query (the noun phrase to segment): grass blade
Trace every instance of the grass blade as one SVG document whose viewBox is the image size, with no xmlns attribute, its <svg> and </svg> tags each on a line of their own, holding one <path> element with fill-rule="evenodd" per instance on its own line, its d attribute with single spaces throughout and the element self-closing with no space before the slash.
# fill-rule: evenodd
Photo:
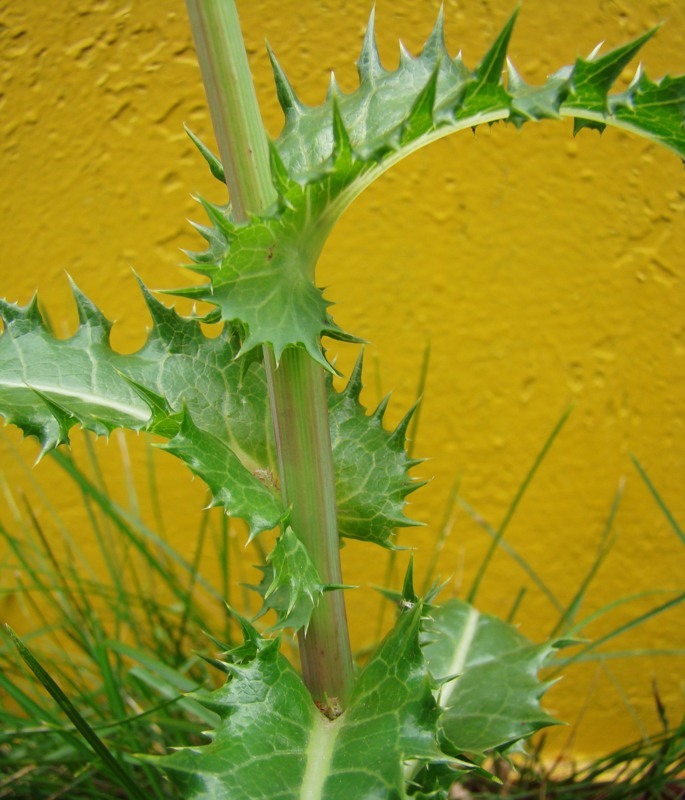
<svg viewBox="0 0 685 800">
<path fill-rule="evenodd" d="M 566 665 L 574 663 L 607 642 L 636 627 L 654 617 L 682 603 L 685 599 L 685 592 L 668 601 L 644 613 L 637 616 L 606 634 L 592 641 L 567 660 Z M 559 673 L 561 668 L 558 668 L 552 672 L 550 677 L 554 677 Z"/>
<path fill-rule="evenodd" d="M 476 524 L 484 530 L 493 540 L 497 540 L 497 544 L 530 578 L 535 585 L 547 598 L 551 604 L 559 613 L 563 613 L 563 606 L 551 589 L 542 579 L 529 563 L 518 552 L 512 545 L 498 537 L 498 531 L 461 497 L 457 499 L 460 506 Z"/>
<path fill-rule="evenodd" d="M 561 431 L 569 416 L 572 409 L 568 408 L 564 413 L 553 429 L 524 479 L 505 515 L 494 539 L 480 566 L 466 600 L 473 605 L 483 579 L 494 554 L 530 484 L 554 442 Z"/>
<path fill-rule="evenodd" d="M 652 495 L 664 514 L 673 529 L 685 545 L 685 534 L 678 524 L 667 506 L 653 484 L 646 472 L 635 456 L 631 453 L 631 459 L 638 472 Z"/>
<path fill-rule="evenodd" d="M 612 548 L 615 540 L 611 535 L 614 523 L 623 494 L 625 483 L 622 479 L 619 485 L 614 497 L 610 511 L 600 541 L 599 548 L 587 574 L 579 586 L 571 601 L 550 633 L 548 638 L 554 638 L 568 626 L 572 624 L 589 587 Z"/>
<path fill-rule="evenodd" d="M 147 795 L 141 791 L 133 779 L 94 731 L 57 684 L 41 665 L 29 649 L 10 627 L 6 625 L 7 630 L 23 660 L 62 709 L 77 730 L 108 768 L 114 778 L 129 792 L 131 797 L 137 800 L 148 800 Z"/>
</svg>

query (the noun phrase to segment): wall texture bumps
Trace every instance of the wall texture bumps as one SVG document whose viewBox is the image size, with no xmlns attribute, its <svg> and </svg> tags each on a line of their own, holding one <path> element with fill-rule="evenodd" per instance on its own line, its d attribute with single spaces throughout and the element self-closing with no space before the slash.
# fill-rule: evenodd
<svg viewBox="0 0 685 800">
<path fill-rule="evenodd" d="M 625 488 L 615 527 L 619 538 L 587 600 L 588 612 L 628 593 L 683 586 L 684 550 L 630 463 L 631 452 L 643 463 L 676 517 L 683 521 L 685 342 L 683 285 L 685 184 L 677 157 L 621 132 L 571 134 L 570 124 L 544 124 L 517 131 L 503 126 L 454 137 L 413 156 L 363 196 L 344 218 L 324 252 L 317 279 L 336 303 L 337 321 L 370 342 L 368 404 L 393 388 L 391 414 L 397 418 L 413 400 L 424 351 L 430 341 L 431 357 L 415 452 L 432 458 L 417 471 L 434 480 L 412 498 L 411 513 L 428 525 L 403 536 L 402 543 L 416 545 L 417 570 L 424 570 L 456 474 L 464 501 L 497 526 L 545 439 L 570 404 L 574 411 L 512 521 L 506 537 L 567 603 L 592 562 L 617 486 Z M 140 4 L 102 0 L 30 2 L 0 2 L 0 212 L 2 216 L 2 296 L 25 302 L 37 286 L 57 331 L 66 336 L 76 326 L 65 271 L 117 322 L 114 346 L 131 351 L 143 342 L 147 322 L 131 267 L 152 287 L 181 284 L 179 249 L 197 244 L 185 218 L 202 218 L 190 192 L 222 199 L 182 130 L 183 122 L 211 142 L 209 121 L 182 2 Z M 684 71 L 685 7 L 679 0 L 528 0 L 522 10 L 509 54 L 525 79 L 534 83 L 604 40 L 613 47 L 664 19 L 668 22 L 643 52 L 649 75 Z M 367 1 L 255 0 L 239 4 L 267 127 L 276 136 L 281 123 L 263 43 L 268 38 L 305 102 L 320 102 L 333 67 L 344 90 L 355 87 L 355 61 L 369 8 Z M 682 713 L 682 660 L 653 657 L 593 664 L 576 671 L 549 695 L 557 716 L 572 721 L 589 701 L 575 741 L 579 752 L 599 751 L 639 735 L 627 705 L 651 728 L 656 726 L 650 683 L 653 674 L 674 720 Z M 474 67 L 512 10 L 508 0 L 446 0 L 447 45 Z M 509 557 L 498 553 L 480 595 L 484 608 L 506 615 L 521 585 L 528 587 L 517 617 L 530 636 L 542 636 L 554 620 L 554 610 Z M 437 1 L 377 0 L 379 49 L 386 65 L 396 64 L 398 36 L 415 53 L 431 29 Z M 468 587 L 490 539 L 460 506 L 439 565 L 453 592 Z M 161 458 L 166 502 L 174 507 L 169 535 L 181 546 L 202 502 L 201 490 L 188 488 L 184 472 Z M 615 643 L 615 649 L 683 647 L 683 613 L 677 611 Z M 385 561 L 352 544 L 344 552 L 348 581 L 382 583 Z M 356 646 L 367 645 L 374 631 L 363 627 L 378 601 L 351 591 L 349 599 Z M 637 600 L 587 631 L 598 636 L 648 607 Z M 78 514 L 65 486 L 56 487 L 66 516 Z M 356 354 L 342 346 L 337 363 L 345 373 Z M 132 441 L 134 462 L 142 469 L 143 451 Z M 26 442 L 21 451 L 29 462 L 36 451 Z"/>
</svg>

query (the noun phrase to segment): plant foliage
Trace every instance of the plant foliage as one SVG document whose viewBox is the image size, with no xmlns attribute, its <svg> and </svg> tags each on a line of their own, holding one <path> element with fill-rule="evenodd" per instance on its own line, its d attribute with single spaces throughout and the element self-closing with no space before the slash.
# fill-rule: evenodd
<svg viewBox="0 0 685 800">
<path fill-rule="evenodd" d="M 612 126 L 635 132 L 685 157 L 685 76 L 652 81 L 639 68 L 627 90 L 611 93 L 616 80 L 654 31 L 600 57 L 597 52 L 555 72 L 542 87 L 527 86 L 506 58 L 515 13 L 474 70 L 445 51 L 442 14 L 418 58 L 403 51 L 396 71 L 383 68 L 376 48 L 372 15 L 358 62 L 359 88 L 346 95 L 332 78 L 326 101 L 316 108 L 303 105 L 272 53 L 277 94 L 285 116 L 283 132 L 270 146 L 271 170 L 278 201 L 264 212 L 238 223 L 230 207 L 202 201 L 210 224 L 195 226 L 208 243 L 206 251 L 190 255 L 205 284 L 173 292 L 215 306 L 205 320 L 225 323 L 220 337 L 206 338 L 196 318 L 183 318 L 142 289 L 154 324 L 144 347 L 132 355 L 117 355 L 109 345 L 110 321 L 74 287 L 80 322 L 76 335 L 64 342 L 48 331 L 35 299 L 25 307 L 3 301 L 0 307 L 4 328 L 0 341 L 0 414 L 40 442 L 42 454 L 66 442 L 75 424 L 104 436 L 119 427 L 156 434 L 211 489 L 213 504 L 246 521 L 250 537 L 279 526 L 282 532 L 264 567 L 260 591 L 265 611 L 276 611 L 276 629 L 291 628 L 304 634 L 324 592 L 343 588 L 324 583 L 291 521 L 291 510 L 281 499 L 264 364 L 258 346 L 270 347 L 278 363 L 288 348 L 299 348 L 330 372 L 321 337 L 357 341 L 335 323 L 315 278 L 316 262 L 330 230 L 348 205 L 383 172 L 416 149 L 453 132 L 505 120 L 519 127 L 531 120 L 574 118 L 574 130 Z M 315 705 L 301 678 L 280 652 L 278 638 L 267 638 L 243 620 L 244 643 L 218 664 L 229 676 L 223 688 L 191 696 L 221 719 L 208 745 L 181 749 L 161 761 L 189 798 L 362 798 L 444 797 L 456 771 L 469 767 L 468 757 L 509 750 L 537 729 L 555 722 L 538 704 L 545 687 L 537 675 L 559 642 L 533 645 L 511 627 L 456 599 L 440 607 L 426 607 L 407 581 L 396 624 L 357 677 L 349 704 L 337 714 L 337 698 L 329 698 L 323 711 Z M 329 378 L 327 389 L 340 535 L 391 548 L 394 527 L 413 524 L 403 513 L 404 498 L 419 485 L 407 473 L 416 463 L 404 451 L 411 410 L 392 433 L 382 428 L 386 400 L 370 415 L 360 406 L 361 358 L 343 390 L 337 392 Z M 222 164 L 193 136 L 216 178 L 224 179 Z"/>
</svg>

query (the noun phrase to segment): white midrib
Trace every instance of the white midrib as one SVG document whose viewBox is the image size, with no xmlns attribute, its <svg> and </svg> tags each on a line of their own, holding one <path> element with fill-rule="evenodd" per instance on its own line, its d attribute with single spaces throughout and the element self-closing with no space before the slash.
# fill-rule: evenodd
<svg viewBox="0 0 685 800">
<path fill-rule="evenodd" d="M 474 638 L 476 633 L 479 616 L 479 612 L 474 608 L 469 608 L 462 636 L 456 649 L 446 674 L 450 676 L 456 676 L 462 673 Z M 441 689 L 439 701 L 441 706 L 445 707 L 449 699 L 455 688 L 457 681 L 452 680 Z"/>
<path fill-rule="evenodd" d="M 57 387 L 53 384 L 43 385 L 36 383 L 2 381 L 0 387 L 5 387 L 9 389 L 33 389 L 49 395 L 82 400 L 85 404 L 110 409 L 114 411 L 121 412 L 142 422 L 148 421 L 150 416 L 149 410 L 140 410 L 133 406 L 116 402 L 103 398 L 103 396 L 74 391 L 69 391 L 61 387 Z"/>
<path fill-rule="evenodd" d="M 344 724 L 344 716 L 332 721 L 317 712 L 315 716 L 306 752 L 307 760 L 300 792 L 300 800 L 322 800 L 325 781 L 329 776 L 336 740 Z"/>
</svg>

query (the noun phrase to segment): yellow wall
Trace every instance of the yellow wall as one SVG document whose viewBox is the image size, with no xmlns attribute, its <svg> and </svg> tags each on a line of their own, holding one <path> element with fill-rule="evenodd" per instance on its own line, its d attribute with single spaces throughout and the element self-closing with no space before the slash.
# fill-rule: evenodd
<svg viewBox="0 0 685 800">
<path fill-rule="evenodd" d="M 617 485 L 627 479 L 616 527 L 619 540 L 588 599 L 589 610 L 629 592 L 683 586 L 685 553 L 630 463 L 630 452 L 641 460 L 678 519 L 685 520 L 684 473 L 685 330 L 683 281 L 685 182 L 678 158 L 646 142 L 615 131 L 571 136 L 570 123 L 547 123 L 521 131 L 501 126 L 453 137 L 411 157 L 367 192 L 345 216 L 324 252 L 318 278 L 327 287 L 338 323 L 371 342 L 368 403 L 377 400 L 372 364 L 379 360 L 382 389 L 395 389 L 390 417 L 396 419 L 412 401 L 425 343 L 431 341 L 432 353 L 416 453 L 432 458 L 416 472 L 434 480 L 412 499 L 411 513 L 428 525 L 402 538 L 417 547 L 418 572 L 424 568 L 454 477 L 459 473 L 463 498 L 496 525 L 545 439 L 569 403 L 575 410 L 508 530 L 508 539 L 568 602 L 591 562 Z M 0 8 L 0 77 L 2 295 L 24 303 L 37 286 L 57 330 L 65 334 L 76 325 L 64 271 L 117 323 L 114 345 L 128 351 L 142 344 L 147 321 L 130 267 L 152 286 L 181 285 L 179 248 L 198 244 L 184 218 L 202 218 L 190 192 L 222 199 L 182 130 L 183 122 L 211 142 L 208 119 L 182 1 L 137 4 L 99 0 L 14 1 Z M 612 47 L 664 19 L 668 23 L 643 52 L 650 76 L 684 71 L 685 7 L 681 0 L 527 0 L 509 52 L 525 80 L 536 82 L 604 39 Z M 354 65 L 369 8 L 368 0 L 334 3 L 309 0 L 253 0 L 239 4 L 267 127 L 275 135 L 281 126 L 263 43 L 268 38 L 305 102 L 321 101 L 331 68 L 347 91 L 355 86 Z M 576 741 L 578 752 L 599 751 L 637 737 L 638 731 L 615 687 L 615 678 L 647 727 L 657 728 L 649 689 L 652 673 L 674 720 L 682 714 L 682 659 L 644 658 L 576 669 L 548 697 L 558 717 L 573 720 L 592 692 Z M 474 67 L 512 9 L 510 0 L 446 0 L 447 45 Z M 430 31 L 438 3 L 412 0 L 376 0 L 380 49 L 386 65 L 396 64 L 398 36 L 415 52 Z M 460 511 L 440 567 L 456 589 L 468 586 L 489 539 Z M 169 537 L 182 548 L 203 494 L 172 464 L 163 496 L 172 510 Z M 508 558 L 498 554 L 480 597 L 484 609 L 505 614 L 526 577 Z M 684 613 L 675 611 L 615 644 L 616 649 L 684 647 Z M 354 543 L 344 550 L 347 581 L 381 583 L 385 560 Z M 548 603 L 531 587 L 518 614 L 523 630 L 541 637 L 554 619 Z M 355 646 L 367 644 L 372 632 L 363 624 L 378 603 L 365 592 L 349 593 Z M 55 488 L 69 520 L 79 513 L 66 487 Z M 355 357 L 351 347 L 334 348 L 344 372 Z M 615 625 L 648 606 L 638 603 L 610 618 Z M 26 442 L 21 451 L 30 462 L 36 449 Z M 141 467 L 144 453 L 133 441 L 134 457 Z M 609 628 L 602 622 L 588 632 L 597 636 Z"/>
</svg>

